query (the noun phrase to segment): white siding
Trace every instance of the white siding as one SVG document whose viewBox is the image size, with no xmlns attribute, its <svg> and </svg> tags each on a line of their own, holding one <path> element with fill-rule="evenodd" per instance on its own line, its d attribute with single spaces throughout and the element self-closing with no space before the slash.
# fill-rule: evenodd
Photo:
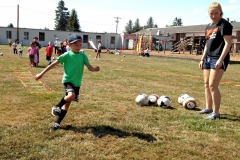
<svg viewBox="0 0 240 160">
<path fill-rule="evenodd" d="M 23 45 L 28 46 L 32 40 L 35 36 L 39 38 L 39 37 L 39 33 L 42 32 L 45 34 L 45 38 L 43 42 L 39 39 L 39 43 L 43 46 L 45 46 L 47 45 L 49 41 L 54 42 L 57 37 L 59 41 L 64 41 L 64 39 L 67 39 L 69 35 L 74 33 L 75 32 L 61 31 L 49 30 L 33 29 L 23 28 L 19 28 L 19 41 L 22 41 L 23 39 Z M 98 33 L 82 32 L 78 32 L 82 37 L 83 39 L 83 35 L 87 35 L 88 36 L 88 40 L 91 39 L 95 45 L 97 44 L 97 40 L 96 38 L 97 36 L 101 36 L 101 41 L 103 46 L 110 49 L 116 49 L 114 48 L 120 49 L 121 43 L 121 36 L 120 34 L 112 33 Z M 0 27 L 0 44 L 6 44 L 8 43 L 8 39 L 6 33 L 7 31 L 11 31 L 12 39 L 12 43 L 17 37 L 17 29 L 15 28 Z M 30 39 L 24 39 L 24 32 L 28 32 L 29 38 Z M 111 37 L 115 37 L 115 44 L 111 44 L 110 41 Z M 88 47 L 88 43 L 83 43 L 83 44 L 82 48 L 86 48 Z"/>
</svg>

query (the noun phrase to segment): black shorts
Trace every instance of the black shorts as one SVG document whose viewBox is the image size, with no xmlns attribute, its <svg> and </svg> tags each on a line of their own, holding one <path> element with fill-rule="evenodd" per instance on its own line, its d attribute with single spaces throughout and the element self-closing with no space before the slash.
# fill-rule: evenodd
<svg viewBox="0 0 240 160">
<path fill-rule="evenodd" d="M 46 56 L 46 60 L 51 60 L 51 56 Z"/>
<path fill-rule="evenodd" d="M 34 54 L 29 54 L 29 58 L 31 59 L 34 59 Z"/>
<path fill-rule="evenodd" d="M 100 53 L 101 53 L 101 49 L 98 49 L 97 52 Z"/>
<path fill-rule="evenodd" d="M 81 87 L 75 87 L 71 82 L 67 82 L 62 85 L 64 85 L 65 95 L 68 95 L 68 92 L 74 92 L 75 93 L 75 97 L 74 101 L 77 101 L 78 103 L 78 99 L 80 88 Z"/>
</svg>

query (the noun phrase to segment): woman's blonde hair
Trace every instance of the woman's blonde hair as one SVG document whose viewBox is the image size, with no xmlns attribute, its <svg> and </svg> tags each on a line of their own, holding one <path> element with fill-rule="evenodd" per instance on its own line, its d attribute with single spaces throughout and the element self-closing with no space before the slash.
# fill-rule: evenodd
<svg viewBox="0 0 240 160">
<path fill-rule="evenodd" d="M 222 18 L 223 14 L 223 13 L 221 5 L 217 2 L 212 2 L 209 7 L 208 9 L 218 8 L 220 10 L 221 14 L 220 14 Z"/>
</svg>

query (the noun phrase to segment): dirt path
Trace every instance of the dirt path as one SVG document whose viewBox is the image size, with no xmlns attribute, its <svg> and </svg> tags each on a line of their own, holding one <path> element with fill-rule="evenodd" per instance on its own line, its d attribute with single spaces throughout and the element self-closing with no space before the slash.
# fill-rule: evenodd
<svg viewBox="0 0 240 160">
<path fill-rule="evenodd" d="M 200 60 L 202 56 L 203 55 L 190 54 L 190 52 L 184 52 L 186 53 L 180 52 L 180 55 L 178 52 L 174 53 L 173 53 L 169 51 L 165 51 L 165 53 L 162 51 L 159 52 L 159 53 L 156 51 L 151 51 L 150 53 L 150 57 L 151 55 L 153 56 L 168 57 L 188 59 L 195 59 L 200 61 Z M 240 63 L 240 53 L 236 54 L 232 54 L 231 53 L 230 60 L 234 62 Z M 122 54 L 131 54 L 138 55 L 138 53 L 137 53 L 132 50 L 125 50 L 120 53 Z M 103 54 L 106 54 L 106 50 L 104 48 L 102 51 Z M 91 49 L 84 49 L 87 50 L 93 50 Z"/>
<path fill-rule="evenodd" d="M 180 55 L 178 52 L 174 53 L 173 53 L 169 51 L 165 51 L 165 53 L 162 51 L 159 52 L 159 53 L 156 51 L 151 51 L 150 54 L 151 55 L 155 56 L 168 57 L 182 58 L 187 59 L 193 59 L 200 60 L 202 56 L 202 55 L 191 54 L 188 52 L 182 53 L 181 51 Z M 236 54 L 231 54 L 230 59 L 232 61 L 236 61 L 240 62 L 240 55 L 239 52 L 236 56 Z M 134 54 L 138 55 L 138 53 L 135 53 L 131 50 L 125 50 L 124 49 L 123 54 Z"/>
</svg>

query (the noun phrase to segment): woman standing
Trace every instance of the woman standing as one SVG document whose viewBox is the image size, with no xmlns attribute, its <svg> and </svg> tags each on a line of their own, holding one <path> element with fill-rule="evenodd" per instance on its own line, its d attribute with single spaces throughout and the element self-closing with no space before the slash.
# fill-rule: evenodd
<svg viewBox="0 0 240 160">
<path fill-rule="evenodd" d="M 201 60 L 199 64 L 199 68 L 203 70 L 204 81 L 205 87 L 205 92 L 206 108 L 202 109 L 203 110 L 196 112 L 199 114 L 211 114 L 205 118 L 208 120 L 215 120 L 216 118 L 220 118 L 219 108 L 220 109 L 221 96 L 220 92 L 218 88 L 219 84 L 224 72 L 227 68 L 230 58 L 229 51 L 231 46 L 232 32 L 232 25 L 226 20 L 222 18 L 223 12 L 220 4 L 216 2 L 213 2 L 208 9 L 209 16 L 212 21 L 211 23 L 207 25 L 205 33 L 206 39 L 206 43 L 203 54 Z"/>
</svg>

